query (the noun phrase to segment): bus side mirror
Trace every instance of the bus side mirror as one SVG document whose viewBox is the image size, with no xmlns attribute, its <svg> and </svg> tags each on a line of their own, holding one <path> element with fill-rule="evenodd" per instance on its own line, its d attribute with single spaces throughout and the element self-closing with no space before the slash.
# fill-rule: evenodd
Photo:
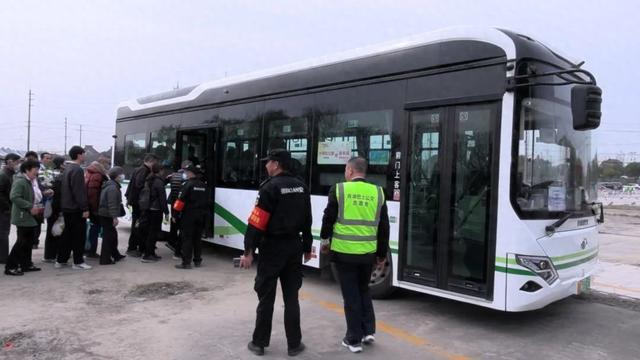
<svg viewBox="0 0 640 360">
<path fill-rule="evenodd" d="M 573 122 L 573 126 L 575 130 L 590 130 L 598 128 L 600 124 L 601 115 L 602 89 L 595 85 L 576 85 L 572 87 L 571 96 L 571 102 Z"/>
</svg>

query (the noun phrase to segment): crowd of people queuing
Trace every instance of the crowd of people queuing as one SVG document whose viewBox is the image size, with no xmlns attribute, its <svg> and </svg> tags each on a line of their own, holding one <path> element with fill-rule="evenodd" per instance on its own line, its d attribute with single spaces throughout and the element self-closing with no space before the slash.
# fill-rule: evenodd
<svg viewBox="0 0 640 360">
<path fill-rule="evenodd" d="M 69 161 L 43 153 L 38 161 L 37 154 L 29 151 L 22 160 L 16 153 L 5 156 L 6 165 L 0 174 L 0 262 L 5 263 L 5 274 L 14 276 L 41 270 L 32 262 L 32 249 L 37 247 L 42 222 L 47 221 L 44 256 L 43 262 L 54 263 L 55 268 L 65 267 L 73 253 L 72 269 L 91 270 L 84 257 L 98 258 L 101 265 L 114 264 L 127 257 L 118 251 L 117 219 L 125 215 L 121 185 L 125 177 L 123 169 L 116 166 L 109 169 L 107 162 L 93 161 L 85 170 L 81 167 L 85 161 L 85 151 L 78 145 L 69 150 Z M 270 342 L 274 304 L 278 279 L 283 291 L 285 332 L 289 356 L 296 356 L 305 350 L 301 332 L 298 293 L 302 285 L 302 259 L 306 262 L 312 258 L 312 220 L 310 191 L 302 179 L 294 175 L 291 153 L 284 149 L 272 149 L 264 160 L 269 177 L 260 186 L 254 209 L 250 214 L 244 241 L 245 251 L 239 260 L 239 267 L 251 268 L 256 250 L 260 253 L 254 287 L 258 297 L 254 334 L 246 347 L 254 354 L 263 355 Z M 327 206 L 324 211 L 321 233 L 321 252 L 330 255 L 337 269 L 343 297 L 347 329 L 341 344 L 356 354 L 375 341 L 375 316 L 368 285 L 373 264 L 384 265 L 388 251 L 389 229 L 388 212 L 383 188 L 366 180 L 368 161 L 362 157 L 353 157 L 345 165 L 345 182 L 338 183 L 329 190 Z M 132 211 L 132 226 L 126 254 L 141 259 L 141 263 L 154 263 L 162 258 L 156 254 L 156 242 L 161 232 L 162 221 L 171 219 L 171 229 L 168 242 L 176 260 L 182 260 L 175 268 L 187 269 L 202 266 L 201 238 L 208 214 L 209 203 L 206 185 L 199 167 L 193 160 L 183 161 L 180 170 L 164 178 L 160 174 L 159 158 L 153 154 L 145 154 L 142 165 L 134 170 L 125 194 L 126 204 Z M 17 227 L 17 241 L 8 253 L 8 238 L 10 223 Z M 98 236 L 102 231 L 102 246 L 98 255 Z M 171 188 L 168 198 L 165 189 L 167 183 Z"/>
<path fill-rule="evenodd" d="M 73 146 L 68 153 L 68 159 L 45 152 L 39 155 L 33 151 L 27 152 L 23 158 L 13 152 L 5 156 L 5 166 L 0 172 L 0 263 L 5 265 L 5 275 L 16 276 L 42 269 L 33 263 L 32 250 L 39 248 L 42 225 L 46 222 L 43 263 L 52 263 L 56 269 L 67 267 L 77 270 L 88 270 L 93 267 L 85 262 L 86 258 L 99 259 L 99 265 L 116 264 L 127 256 L 140 257 L 143 263 L 156 262 L 162 258 L 156 254 L 156 243 L 161 232 L 162 220 L 169 221 L 169 207 L 171 206 L 171 230 L 168 244 L 174 251 L 174 258 L 183 261 L 175 267 L 184 270 L 202 263 L 200 241 L 205 222 L 207 206 L 206 197 L 198 193 L 207 189 L 202 180 L 200 168 L 189 161 L 183 162 L 181 170 L 165 178 L 161 177 L 158 159 L 153 153 L 145 155 L 142 165 L 134 170 L 125 194 L 126 204 L 132 211 L 132 228 L 126 255 L 118 252 L 118 218 L 125 215 L 121 186 L 125 178 L 124 169 L 118 166 L 110 167 L 108 159 L 102 157 L 83 168 L 86 153 L 81 146 Z M 16 227 L 17 239 L 9 252 L 9 235 L 12 224 Z M 164 188 L 168 182 L 172 187 L 168 199 Z M 98 239 L 102 233 L 101 249 L 98 253 Z M 187 231 L 181 231 L 180 224 L 188 226 Z"/>
</svg>

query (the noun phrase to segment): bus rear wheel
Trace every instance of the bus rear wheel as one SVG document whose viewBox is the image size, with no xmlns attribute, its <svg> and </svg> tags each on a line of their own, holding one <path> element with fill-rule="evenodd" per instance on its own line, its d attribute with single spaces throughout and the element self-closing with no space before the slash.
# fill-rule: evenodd
<svg viewBox="0 0 640 360">
<path fill-rule="evenodd" d="M 393 271 L 390 252 L 388 252 L 386 262 L 380 267 L 374 266 L 369 284 L 369 287 L 372 298 L 377 299 L 383 299 L 389 297 L 395 290 L 392 284 Z M 331 271 L 334 281 L 339 284 L 340 282 L 337 269 L 335 263 L 331 262 Z"/>
</svg>

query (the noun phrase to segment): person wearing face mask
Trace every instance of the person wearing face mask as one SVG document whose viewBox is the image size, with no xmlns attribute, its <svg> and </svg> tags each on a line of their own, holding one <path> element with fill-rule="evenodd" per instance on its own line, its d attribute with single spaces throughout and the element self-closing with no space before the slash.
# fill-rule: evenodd
<svg viewBox="0 0 640 360">
<path fill-rule="evenodd" d="M 187 159 L 181 163 L 181 169 L 171 174 L 166 178 L 166 182 L 170 185 L 170 192 L 167 201 L 171 209 L 172 220 L 170 224 L 170 234 L 167 246 L 174 251 L 174 259 L 179 261 L 182 257 L 181 250 L 181 236 L 178 234 L 180 226 L 180 217 L 177 211 L 173 207 L 174 203 L 177 199 L 181 189 L 187 179 L 187 175 L 184 169 L 193 163 Z"/>
<path fill-rule="evenodd" d="M 11 222 L 11 206 L 10 193 L 15 173 L 20 163 L 20 156 L 14 153 L 10 153 L 5 156 L 5 167 L 0 172 L 0 264 L 5 264 L 9 253 L 9 237 Z"/>
<path fill-rule="evenodd" d="M 26 272 L 42 270 L 39 267 L 35 267 L 31 259 L 32 255 L 32 249 L 34 238 L 34 232 L 38 225 L 35 217 L 43 213 L 44 208 L 35 206 L 42 201 L 42 194 L 33 190 L 38 186 L 36 181 L 40 165 L 38 161 L 29 159 L 20 165 L 20 172 L 15 178 L 12 185 L 10 195 L 10 199 L 12 203 L 11 218 L 11 223 L 17 226 L 17 241 L 13 246 L 7 260 L 5 271 L 5 275 L 22 275 Z"/>
<path fill-rule="evenodd" d="M 98 212 L 99 220 L 103 230 L 103 236 L 102 245 L 100 253 L 100 264 L 105 265 L 114 264 L 126 257 L 118 252 L 118 236 L 116 228 L 118 224 L 118 217 L 124 216 L 124 209 L 122 205 L 121 184 L 124 179 L 124 172 L 121 167 L 115 166 L 108 171 L 109 180 L 104 183 L 100 194 Z"/>
</svg>

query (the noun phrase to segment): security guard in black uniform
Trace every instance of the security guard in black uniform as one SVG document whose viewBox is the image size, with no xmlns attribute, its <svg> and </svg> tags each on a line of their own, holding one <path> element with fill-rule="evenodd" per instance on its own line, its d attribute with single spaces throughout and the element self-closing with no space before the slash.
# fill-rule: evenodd
<svg viewBox="0 0 640 360">
<path fill-rule="evenodd" d="M 247 269 L 251 266 L 255 249 L 259 249 L 258 267 L 254 287 L 259 299 L 256 324 L 252 339 L 247 348 L 257 355 L 264 355 L 264 347 L 269 347 L 272 323 L 273 309 L 276 293 L 277 280 L 280 279 L 284 304 L 284 320 L 289 356 L 294 356 L 302 352 L 305 346 L 301 341 L 300 314 L 298 292 L 302 284 L 302 256 L 305 262 L 310 261 L 312 238 L 311 231 L 312 219 L 310 194 L 308 188 L 301 180 L 290 173 L 291 156 L 289 152 L 283 149 L 274 149 L 269 152 L 265 166 L 270 178 L 261 184 L 256 204 L 249 218 L 249 224 L 245 236 L 245 252 L 240 261 L 240 266 Z"/>
<path fill-rule="evenodd" d="M 209 208 L 209 199 L 205 182 L 201 178 L 201 170 L 197 165 L 189 164 L 184 169 L 188 179 L 182 187 L 178 196 L 173 204 L 173 208 L 180 217 L 180 223 L 181 227 L 180 231 L 182 238 L 182 263 L 174 266 L 179 269 L 191 269 L 191 263 L 192 259 L 195 266 L 199 267 L 202 261 L 201 254 L 201 238 Z M 175 216 L 173 221 L 176 221 Z"/>
</svg>

